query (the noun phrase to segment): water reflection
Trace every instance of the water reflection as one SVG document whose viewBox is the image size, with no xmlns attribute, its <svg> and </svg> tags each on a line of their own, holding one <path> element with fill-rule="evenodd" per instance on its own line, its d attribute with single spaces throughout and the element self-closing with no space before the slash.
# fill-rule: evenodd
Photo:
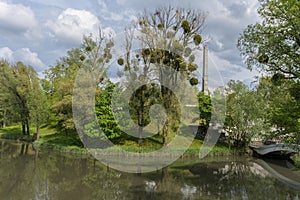
<svg viewBox="0 0 300 200">
<path fill-rule="evenodd" d="M 288 199 L 292 197 L 292 199 L 298 198 L 299 192 L 281 183 L 270 173 L 266 170 L 254 160 L 244 160 L 246 161 L 217 162 L 196 164 L 191 168 L 191 172 L 199 177 L 196 184 L 198 185 L 201 192 L 200 197 L 203 193 L 216 199 L 233 199 L 237 197 L 244 199 Z"/>
<path fill-rule="evenodd" d="M 31 145 L 25 144 L 19 144 L 0 141 L 1 146 L 0 153 L 0 199 L 63 199 L 155 199 L 246 199 L 298 199 L 300 193 L 299 190 L 286 182 L 281 180 L 280 177 L 287 177 L 295 183 L 300 180 L 299 173 L 287 168 L 268 161 L 256 160 L 248 158 L 224 158 L 209 160 L 179 160 L 171 166 L 162 169 L 152 173 L 142 174 L 134 174 L 122 173 L 109 168 L 90 158 L 79 158 L 47 152 L 38 152 L 33 149 Z M 273 175 L 274 169 L 280 176 Z"/>
</svg>

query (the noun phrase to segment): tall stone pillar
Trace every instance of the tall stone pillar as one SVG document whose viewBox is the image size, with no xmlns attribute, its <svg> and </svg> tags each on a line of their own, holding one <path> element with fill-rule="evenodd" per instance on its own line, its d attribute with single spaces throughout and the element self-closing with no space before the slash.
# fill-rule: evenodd
<svg viewBox="0 0 300 200">
<path fill-rule="evenodd" d="M 205 95 L 208 95 L 208 49 L 207 45 L 205 45 L 203 51 L 203 72 L 202 77 L 203 75 L 202 80 L 202 93 L 203 91 Z"/>
</svg>

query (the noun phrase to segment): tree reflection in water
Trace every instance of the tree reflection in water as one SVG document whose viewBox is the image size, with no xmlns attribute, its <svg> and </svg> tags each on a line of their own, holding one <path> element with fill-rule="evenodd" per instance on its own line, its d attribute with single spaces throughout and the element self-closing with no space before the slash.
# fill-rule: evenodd
<svg viewBox="0 0 300 200">
<path fill-rule="evenodd" d="M 155 172 L 143 174 L 134 174 L 124 173 L 108 168 L 97 161 L 86 157 L 80 158 L 68 155 L 63 155 L 52 152 L 40 152 L 34 151 L 31 145 L 11 143 L 1 141 L 0 158 L 0 199 L 24 200 L 29 199 L 113 199 L 201 199 L 297 199 L 299 195 L 299 191 L 288 186 L 279 181 L 262 165 L 254 160 L 242 158 L 237 159 L 231 158 L 227 158 L 220 161 L 194 160 L 179 160 L 171 166 L 162 169 Z"/>
</svg>

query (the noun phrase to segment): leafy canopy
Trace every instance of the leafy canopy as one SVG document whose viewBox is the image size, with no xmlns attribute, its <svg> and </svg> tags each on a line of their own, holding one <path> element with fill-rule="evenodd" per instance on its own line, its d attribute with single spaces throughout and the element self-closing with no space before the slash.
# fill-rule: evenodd
<svg viewBox="0 0 300 200">
<path fill-rule="evenodd" d="M 239 37 L 237 45 L 249 69 L 256 68 L 261 71 L 268 72 L 271 74 L 281 73 L 290 78 L 300 78 L 300 10 L 300 0 L 289 0 L 285 1 L 279 0 L 261 0 L 261 5 L 258 12 L 262 20 L 260 23 L 249 25 Z"/>
</svg>

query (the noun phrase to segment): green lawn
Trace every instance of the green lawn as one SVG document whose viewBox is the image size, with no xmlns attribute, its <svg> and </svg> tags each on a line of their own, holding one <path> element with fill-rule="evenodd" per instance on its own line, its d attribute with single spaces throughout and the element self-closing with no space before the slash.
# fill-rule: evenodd
<svg viewBox="0 0 300 200">
<path fill-rule="evenodd" d="M 53 149 L 58 150 L 64 152 L 70 152 L 85 151 L 82 147 L 82 145 L 79 138 L 71 135 L 64 134 L 58 133 L 56 129 L 48 126 L 42 126 L 40 130 L 40 136 L 39 140 L 34 142 L 34 146 L 37 148 L 49 149 Z M 31 141 L 32 137 L 35 132 L 35 128 L 33 127 L 30 128 L 31 134 L 30 136 L 26 136 L 22 135 L 21 129 L 21 125 L 13 125 L 15 126 L 11 126 L 4 128 L 0 128 L 0 138 L 6 139 L 19 140 Z"/>
<path fill-rule="evenodd" d="M 15 139 L 30 138 L 27 136 L 22 135 L 21 129 L 21 125 L 12 125 L 14 126 L 10 126 L 5 128 L 0 128 L 0 138 L 9 139 Z"/>
<path fill-rule="evenodd" d="M 35 129 L 34 127 L 30 127 L 31 136 L 26 136 L 22 135 L 21 129 L 21 125 L 14 125 L 12 126 L 7 127 L 3 128 L 0 128 L 0 138 L 9 139 L 32 139 L 33 133 L 35 133 Z M 47 126 L 42 126 L 40 131 L 40 135 L 44 136 L 46 135 L 53 134 L 56 130 Z"/>
<path fill-rule="evenodd" d="M 40 139 L 34 142 L 34 146 L 37 148 L 49 150 L 56 150 L 61 152 L 78 153 L 82 153 L 86 154 L 87 150 L 83 146 L 81 141 L 76 133 L 71 134 L 67 134 L 59 133 L 56 129 L 46 126 L 42 126 L 40 130 Z M 138 144 L 137 139 L 132 140 L 128 139 L 124 139 L 116 140 L 115 143 L 118 147 L 124 150 L 132 152 L 151 152 L 160 149 L 162 146 L 161 138 L 158 136 L 152 136 L 154 137 L 144 139 L 142 145 Z M 31 139 L 34 132 L 34 127 L 31 131 L 31 136 L 23 136 L 21 132 L 21 125 L 16 125 L 4 128 L 0 128 L 0 138 L 11 139 Z M 237 149 L 231 148 L 226 144 L 216 144 L 213 148 L 208 155 L 211 156 L 220 156 L 235 155 L 243 153 L 242 151 Z M 188 157 L 199 156 L 199 151 L 204 141 L 195 138 L 183 156 L 184 157 Z M 176 152 L 170 152 L 171 154 Z"/>
</svg>

